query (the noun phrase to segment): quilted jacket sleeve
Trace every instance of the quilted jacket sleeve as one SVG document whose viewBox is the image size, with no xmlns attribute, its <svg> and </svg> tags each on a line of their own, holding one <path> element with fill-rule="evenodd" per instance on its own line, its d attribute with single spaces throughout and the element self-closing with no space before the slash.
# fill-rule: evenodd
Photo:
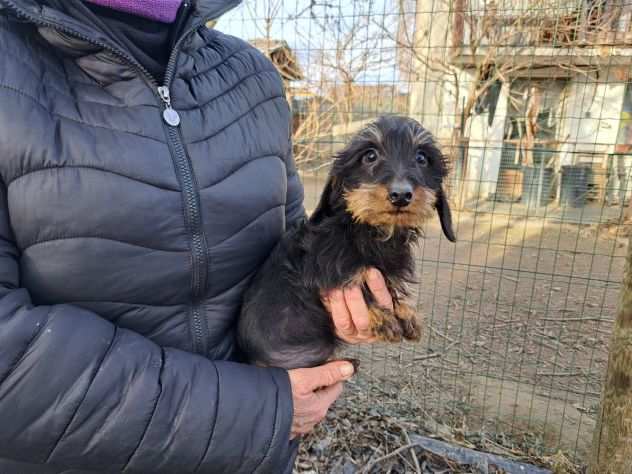
<svg viewBox="0 0 632 474">
<path fill-rule="evenodd" d="M 4 187 L 0 186 L 0 458 L 80 469 L 106 469 L 110 472 L 143 473 L 217 473 L 284 472 L 290 455 L 288 439 L 292 414 L 289 381 L 285 370 L 263 369 L 226 362 L 213 362 L 195 355 L 159 346 L 134 332 L 117 327 L 95 314 L 71 305 L 34 306 L 26 289 L 20 288 L 19 255 L 10 228 Z"/>
</svg>

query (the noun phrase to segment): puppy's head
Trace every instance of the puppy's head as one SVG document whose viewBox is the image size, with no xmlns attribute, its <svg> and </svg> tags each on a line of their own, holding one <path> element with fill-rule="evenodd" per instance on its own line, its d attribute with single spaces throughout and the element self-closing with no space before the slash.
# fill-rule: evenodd
<svg viewBox="0 0 632 474">
<path fill-rule="evenodd" d="M 326 215 L 338 212 L 349 212 L 355 221 L 381 229 L 388 238 L 398 229 L 418 230 L 427 219 L 437 211 L 444 234 L 451 241 L 455 241 L 450 210 L 441 184 L 447 173 L 446 161 L 430 133 L 414 120 L 403 117 L 382 117 L 361 130 L 335 158 L 329 180 L 313 219 L 317 221 Z"/>
</svg>

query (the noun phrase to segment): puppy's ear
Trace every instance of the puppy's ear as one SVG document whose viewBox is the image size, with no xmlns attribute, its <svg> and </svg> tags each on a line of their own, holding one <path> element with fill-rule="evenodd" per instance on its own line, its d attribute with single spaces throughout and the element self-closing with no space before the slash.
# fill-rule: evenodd
<svg viewBox="0 0 632 474">
<path fill-rule="evenodd" d="M 451 212 L 446 196 L 442 188 L 439 188 L 438 193 L 437 191 L 435 207 L 438 213 L 442 229 L 444 234 L 448 240 L 452 242 L 456 242 L 456 238 L 453 229 L 452 219 Z"/>
<path fill-rule="evenodd" d="M 334 214 L 334 205 L 341 195 L 336 177 L 332 175 L 330 175 L 321 195 L 319 203 L 310 218 L 311 222 L 316 224 L 322 221 L 326 217 Z"/>
</svg>

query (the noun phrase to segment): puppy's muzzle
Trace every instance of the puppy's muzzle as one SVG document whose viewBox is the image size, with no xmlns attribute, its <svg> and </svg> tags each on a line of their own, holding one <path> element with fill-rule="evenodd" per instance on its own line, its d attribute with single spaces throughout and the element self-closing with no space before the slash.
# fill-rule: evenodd
<svg viewBox="0 0 632 474">
<path fill-rule="evenodd" d="M 411 184 L 406 182 L 400 181 L 396 181 L 391 184 L 388 190 L 388 198 L 392 205 L 398 208 L 402 208 L 408 206 L 413 200 L 413 188 Z"/>
</svg>

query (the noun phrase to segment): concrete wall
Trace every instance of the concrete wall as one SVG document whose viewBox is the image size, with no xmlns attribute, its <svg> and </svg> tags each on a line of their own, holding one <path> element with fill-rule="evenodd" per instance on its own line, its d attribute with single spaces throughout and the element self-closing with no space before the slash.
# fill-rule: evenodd
<svg viewBox="0 0 632 474">
<path fill-rule="evenodd" d="M 450 17 L 447 2 L 443 0 L 417 0 L 415 42 L 416 56 L 420 58 L 428 58 L 426 62 L 415 58 L 413 59 L 410 90 L 409 109 L 409 114 L 420 122 L 437 136 L 439 125 L 444 109 L 443 101 L 445 77 L 442 73 L 434 70 L 433 64 L 447 63 L 449 56 L 449 47 L 450 43 L 449 28 Z"/>
<path fill-rule="evenodd" d="M 625 89 L 625 82 L 617 78 L 617 72 L 614 68 L 610 68 L 597 77 L 597 74 L 585 75 L 576 75 L 570 82 L 567 89 L 567 100 L 565 109 L 562 114 L 563 119 L 560 128 L 559 138 L 562 142 L 561 151 L 560 165 L 567 165 L 575 163 L 581 154 L 604 153 L 612 153 L 616 143 Z"/>
<path fill-rule="evenodd" d="M 509 88 L 507 84 L 504 84 L 499 95 L 497 107 L 492 124 L 488 126 L 488 113 L 486 112 L 472 117 L 468 125 L 470 139 L 469 144 L 467 180 L 468 184 L 465 188 L 465 199 L 477 198 L 484 199 L 495 192 L 500 168 L 505 120 L 507 112 Z"/>
</svg>

